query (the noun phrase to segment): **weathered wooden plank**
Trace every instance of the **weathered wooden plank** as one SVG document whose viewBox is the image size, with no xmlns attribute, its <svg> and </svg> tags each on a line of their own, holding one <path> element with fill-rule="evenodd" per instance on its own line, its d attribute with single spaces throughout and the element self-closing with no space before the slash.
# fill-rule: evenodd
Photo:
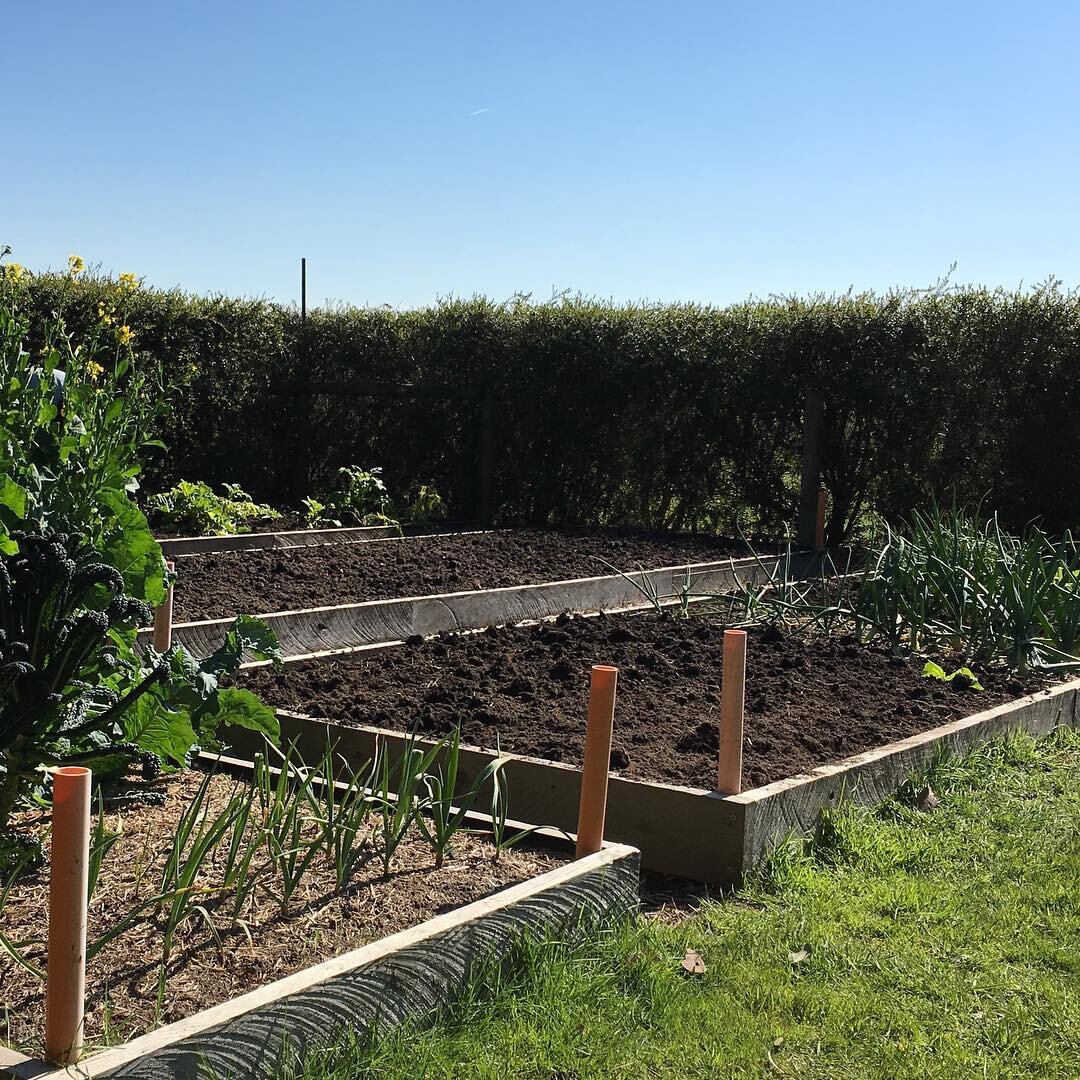
<svg viewBox="0 0 1080 1080">
<path fill-rule="evenodd" d="M 822 811 L 845 800 L 864 805 L 878 805 L 889 797 L 911 776 L 922 771 L 940 757 L 961 754 L 979 744 L 1019 729 L 1040 736 L 1060 726 L 1078 727 L 1080 681 L 1073 682 L 990 709 L 891 744 L 818 768 L 811 772 L 730 797 L 729 802 L 741 804 L 746 818 L 741 867 L 744 872 L 762 860 L 775 844 L 791 834 L 808 834 L 815 828 Z"/>
<path fill-rule="evenodd" d="M 741 864 L 743 809 L 714 792 L 610 776 L 605 831 L 607 841 L 630 844 L 641 851 L 642 865 L 650 870 L 699 880 L 724 881 L 737 877 Z M 581 771 L 567 764 L 504 753 L 509 816 L 532 825 L 548 826 L 572 836 L 577 824 Z M 378 740 L 395 761 L 408 743 L 406 734 L 365 726 L 348 727 L 286 711 L 279 711 L 283 744 L 295 743 L 299 755 L 307 761 L 318 760 L 329 743 L 354 764 L 373 757 Z M 463 744 L 460 755 L 459 790 L 472 784 L 479 773 L 497 756 L 494 752 Z M 260 735 L 238 730 L 230 733 L 232 752 L 246 759 L 263 748 Z M 421 745 L 430 746 L 432 740 L 419 740 Z"/>
<path fill-rule="evenodd" d="M 739 582 L 763 582 L 780 557 L 745 558 L 636 571 L 625 576 L 616 574 L 529 585 L 369 601 L 293 611 L 257 614 L 276 632 L 285 656 L 344 650 L 446 632 L 547 618 L 567 610 L 600 611 L 633 609 L 651 606 L 641 588 L 669 598 L 677 594 L 688 571 L 697 601 L 731 589 Z M 173 639 L 200 655 L 207 655 L 217 647 L 232 618 L 173 624 Z M 807 573 L 816 563 L 812 552 L 792 555 L 793 574 Z M 140 631 L 140 641 L 151 641 L 151 630 Z"/>
<path fill-rule="evenodd" d="M 289 530 L 276 532 L 162 538 L 157 541 L 166 557 L 240 550 L 253 550 L 365 541 L 400 537 L 399 529 L 391 526 L 371 526 L 318 529 Z"/>
</svg>

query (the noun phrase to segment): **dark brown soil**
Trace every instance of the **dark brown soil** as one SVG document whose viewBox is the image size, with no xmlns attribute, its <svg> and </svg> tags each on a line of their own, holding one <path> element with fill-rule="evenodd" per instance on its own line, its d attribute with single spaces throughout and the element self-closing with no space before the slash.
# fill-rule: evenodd
<svg viewBox="0 0 1080 1080">
<path fill-rule="evenodd" d="M 561 864 L 561 856 L 533 849 L 512 848 L 494 861 L 492 845 L 463 831 L 456 835 L 451 853 L 440 870 L 433 870 L 431 847 L 416 833 L 397 850 L 387 880 L 377 859 L 360 867 L 344 891 L 336 892 L 333 866 L 323 859 L 314 862 L 283 913 L 273 887 L 257 888 L 243 914 L 243 926 L 232 924 L 229 912 L 232 893 L 219 894 L 223 850 L 209 860 L 194 885 L 207 891 L 202 905 L 221 940 L 220 950 L 202 916 L 193 914 L 180 925 L 168 965 L 160 1014 L 155 1008 L 162 955 L 164 915 L 155 916 L 151 908 L 88 962 L 86 1037 L 90 1044 L 101 1044 L 107 1032 L 110 1044 L 133 1037 L 163 1023 L 174 1021 L 314 964 L 409 927 Z M 129 805 L 120 812 L 105 812 L 110 832 L 122 824 L 122 835 L 105 857 L 89 910 L 88 938 L 91 943 L 155 893 L 183 804 L 192 797 L 203 776 L 192 771 L 157 785 L 167 793 L 163 806 Z M 0 1043 L 40 1054 L 44 1020 L 44 984 L 0 949 L 0 984 L 4 1009 L 0 1015 Z M 48 909 L 48 866 L 18 880 L 0 916 L 0 929 L 12 940 L 26 944 L 24 954 L 34 965 L 44 965 L 43 914 Z M 233 790 L 233 780 L 221 775 L 213 781 L 211 812 L 219 811 Z M 15 822 L 28 831 L 43 831 L 48 821 L 26 815 Z"/>
<path fill-rule="evenodd" d="M 723 624 L 713 618 L 661 618 L 652 614 L 569 618 L 525 627 L 501 627 L 470 635 L 448 635 L 387 650 L 247 671 L 243 682 L 274 705 L 338 721 L 441 734 L 460 722 L 464 741 L 503 750 L 574 764 L 581 762 L 590 666 L 596 662 L 618 665 L 619 677 L 612 769 L 630 778 L 713 788 L 716 763 Z M 981 674 L 985 691 L 961 691 L 920 676 L 923 663 L 892 657 L 844 640 L 799 637 L 768 629 L 754 629 L 749 635 L 743 786 L 754 788 L 986 709 L 1046 685 L 1036 678 L 1022 684 L 1001 671 Z"/>
<path fill-rule="evenodd" d="M 178 621 L 276 612 L 380 599 L 527 584 L 612 573 L 607 563 L 624 570 L 720 559 L 733 552 L 744 552 L 738 543 L 711 537 L 624 535 L 616 533 L 514 530 L 290 549 L 214 553 L 180 558 L 173 610 Z"/>
</svg>

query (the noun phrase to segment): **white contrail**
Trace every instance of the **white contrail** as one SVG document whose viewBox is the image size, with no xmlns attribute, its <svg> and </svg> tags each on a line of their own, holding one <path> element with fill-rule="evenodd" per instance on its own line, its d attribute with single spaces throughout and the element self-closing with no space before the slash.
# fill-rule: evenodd
<svg viewBox="0 0 1080 1080">
<path fill-rule="evenodd" d="M 486 107 L 473 111 L 468 114 L 469 117 L 475 116 L 486 113 L 492 111 L 492 107 Z"/>
</svg>

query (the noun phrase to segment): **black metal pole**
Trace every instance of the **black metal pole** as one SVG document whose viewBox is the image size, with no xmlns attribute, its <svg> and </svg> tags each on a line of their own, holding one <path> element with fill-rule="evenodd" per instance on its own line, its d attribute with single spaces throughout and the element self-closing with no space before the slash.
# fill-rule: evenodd
<svg viewBox="0 0 1080 1080">
<path fill-rule="evenodd" d="M 307 291 L 306 286 L 306 258 L 302 256 L 301 263 L 301 335 L 302 351 L 306 343 L 306 295 Z"/>
<path fill-rule="evenodd" d="M 821 484 L 823 425 L 824 421 L 824 396 L 820 391 L 810 390 L 805 395 L 803 440 L 798 527 L 798 540 L 800 548 L 810 550 L 815 547 L 818 495 Z"/>
<path fill-rule="evenodd" d="M 295 392 L 296 424 L 294 433 L 295 439 L 295 483 L 297 499 L 310 491 L 311 474 L 310 463 L 311 402 L 306 323 L 307 300 L 306 257 L 301 257 L 300 329 L 298 347 L 298 368 L 294 382 Z"/>
</svg>

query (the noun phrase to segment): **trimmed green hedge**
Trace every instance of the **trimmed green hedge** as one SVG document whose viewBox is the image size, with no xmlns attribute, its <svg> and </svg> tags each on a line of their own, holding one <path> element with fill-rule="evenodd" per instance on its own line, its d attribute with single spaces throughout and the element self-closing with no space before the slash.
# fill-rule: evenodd
<svg viewBox="0 0 1080 1080">
<path fill-rule="evenodd" d="M 151 470 L 152 487 L 185 478 L 239 482 L 259 500 L 293 505 L 343 462 L 383 465 L 392 491 L 416 481 L 435 482 L 456 518 L 473 517 L 480 507 L 481 395 L 489 388 L 495 421 L 495 510 L 500 521 L 569 523 L 591 521 L 687 529 L 775 528 L 794 519 L 804 392 L 814 386 L 824 391 L 826 406 L 825 481 L 833 496 L 832 538 L 838 538 L 867 506 L 897 516 L 933 497 L 981 499 L 1015 527 L 1040 516 L 1051 529 L 1080 525 L 1080 295 L 1053 284 L 1021 292 L 970 290 L 747 302 L 720 309 L 696 305 L 614 306 L 578 299 L 543 304 L 454 301 L 418 311 L 347 308 L 310 312 L 303 351 L 297 310 L 266 302 L 139 290 L 129 317 L 141 347 L 158 355 L 179 385 L 164 437 L 172 452 Z M 301 373 L 320 383 L 436 383 L 476 391 L 479 397 L 388 399 L 303 394 Z M 110 283 L 40 277 L 30 287 L 42 311 L 64 302 L 71 325 L 92 319 Z"/>
</svg>

